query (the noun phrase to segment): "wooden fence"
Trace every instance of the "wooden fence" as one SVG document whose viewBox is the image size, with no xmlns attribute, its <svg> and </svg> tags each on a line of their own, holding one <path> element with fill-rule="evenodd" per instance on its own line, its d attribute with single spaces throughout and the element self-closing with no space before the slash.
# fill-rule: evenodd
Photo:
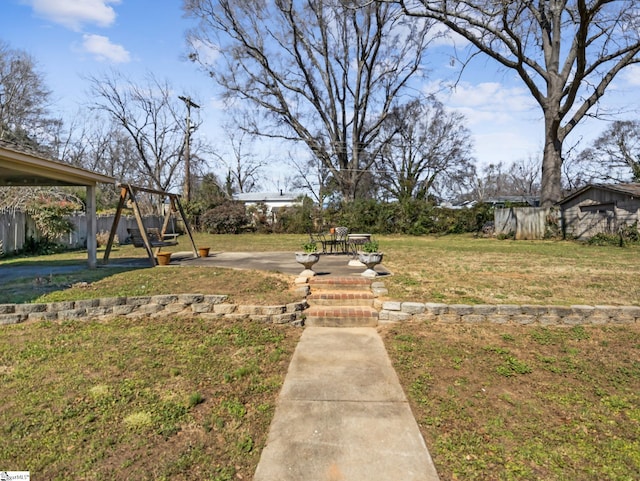
<svg viewBox="0 0 640 481">
<path fill-rule="evenodd" d="M 16 253 L 23 249 L 27 239 L 32 238 L 38 241 L 41 237 L 34 222 L 27 212 L 15 209 L 2 209 L 0 213 L 0 255 Z M 70 248 L 86 248 L 87 228 L 86 217 L 84 213 L 78 213 L 68 217 L 74 226 L 73 231 L 55 241 Z M 128 236 L 127 228 L 138 228 L 135 216 L 121 216 L 117 231 L 118 240 L 123 243 Z M 97 230 L 98 234 L 110 232 L 115 215 L 98 215 L 97 220 Z M 142 217 L 146 228 L 162 228 L 163 216 L 153 215 Z M 168 232 L 182 232 L 182 227 L 177 222 L 169 224 Z"/>
<path fill-rule="evenodd" d="M 537 239 L 543 239 L 546 231 L 548 219 L 551 212 L 549 208 L 531 207 L 514 207 L 510 208 L 495 209 L 494 213 L 495 233 L 498 236 L 514 236 L 516 240 Z"/>
</svg>

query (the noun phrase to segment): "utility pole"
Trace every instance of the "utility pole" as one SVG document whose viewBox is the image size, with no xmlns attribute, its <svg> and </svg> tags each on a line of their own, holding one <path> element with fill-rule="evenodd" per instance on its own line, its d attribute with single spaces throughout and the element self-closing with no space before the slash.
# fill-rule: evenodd
<svg viewBox="0 0 640 481">
<path fill-rule="evenodd" d="M 4 111 L 4 104 L 3 102 L 4 90 L 0 90 L 0 139 L 1 141 L 4 137 L 5 126 Z"/>
<path fill-rule="evenodd" d="M 185 167 L 185 175 L 183 192 L 183 196 L 186 202 L 191 202 L 191 189 L 190 154 L 190 139 L 192 128 L 194 132 L 196 128 L 191 126 L 191 108 L 200 108 L 200 106 L 193 102 L 190 97 L 181 96 L 177 97 L 184 102 L 187 108 L 185 139 L 184 151 Z"/>
</svg>

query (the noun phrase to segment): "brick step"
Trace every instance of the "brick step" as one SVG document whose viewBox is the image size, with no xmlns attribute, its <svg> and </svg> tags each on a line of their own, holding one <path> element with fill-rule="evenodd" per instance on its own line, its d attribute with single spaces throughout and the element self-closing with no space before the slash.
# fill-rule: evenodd
<svg viewBox="0 0 640 481">
<path fill-rule="evenodd" d="M 304 325 L 318 327 L 364 327 L 377 326 L 378 322 L 378 311 L 372 307 L 362 306 L 338 306 L 334 307 L 328 306 L 314 306 L 305 311 L 306 320 Z"/>
<path fill-rule="evenodd" d="M 338 277 L 316 276 L 309 279 L 309 286 L 312 292 L 316 292 L 320 290 L 334 291 L 339 290 L 349 290 L 353 291 L 357 290 L 371 292 L 371 280 L 362 277 L 348 276 Z"/>
<path fill-rule="evenodd" d="M 307 302 L 312 306 L 373 306 L 373 302 L 375 298 L 372 292 L 368 291 L 352 291 L 343 290 L 341 291 L 318 291 L 307 296 Z"/>
</svg>

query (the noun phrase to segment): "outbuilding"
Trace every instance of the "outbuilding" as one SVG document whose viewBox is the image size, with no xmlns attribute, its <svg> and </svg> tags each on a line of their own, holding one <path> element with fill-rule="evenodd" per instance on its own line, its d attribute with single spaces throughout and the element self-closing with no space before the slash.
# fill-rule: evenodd
<svg viewBox="0 0 640 481">
<path fill-rule="evenodd" d="M 599 233 L 614 234 L 618 233 L 620 228 L 633 225 L 637 227 L 640 216 L 640 183 L 622 183 L 620 184 L 590 184 L 567 196 L 559 202 L 563 232 L 565 236 L 573 237 L 583 240 L 588 239 Z"/>
</svg>

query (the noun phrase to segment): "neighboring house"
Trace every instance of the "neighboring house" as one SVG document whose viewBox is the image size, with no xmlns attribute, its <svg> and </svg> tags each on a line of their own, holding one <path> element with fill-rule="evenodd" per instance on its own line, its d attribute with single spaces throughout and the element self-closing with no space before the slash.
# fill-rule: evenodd
<svg viewBox="0 0 640 481">
<path fill-rule="evenodd" d="M 279 192 L 257 193 L 241 193 L 233 195 L 233 200 L 242 202 L 248 207 L 255 207 L 264 206 L 266 210 L 264 213 L 271 223 L 276 219 L 278 211 L 284 207 L 288 207 L 302 204 L 302 194 L 298 193 L 287 193 L 280 190 Z"/>
<path fill-rule="evenodd" d="M 486 199 L 483 203 L 492 205 L 497 208 L 503 208 L 512 206 L 533 207 L 539 207 L 540 203 L 540 198 L 537 196 L 515 195 L 508 196 L 498 196 Z"/>
<path fill-rule="evenodd" d="M 558 204 L 561 210 L 561 217 L 564 236 L 571 236 L 581 239 L 588 239 L 599 233 L 616 234 L 622 226 L 630 226 L 638 222 L 640 215 L 640 183 L 627 183 L 623 184 L 591 184 L 575 192 L 561 200 Z"/>
<path fill-rule="evenodd" d="M 479 204 L 486 204 L 497 208 L 501 208 L 517 206 L 522 206 L 539 207 L 540 204 L 538 196 L 531 196 L 513 195 L 511 196 L 500 196 L 488 198 L 480 202 L 475 200 L 461 202 L 457 204 L 453 204 L 449 202 L 444 202 L 439 205 L 442 207 L 453 209 L 459 209 L 472 208 Z"/>
</svg>

